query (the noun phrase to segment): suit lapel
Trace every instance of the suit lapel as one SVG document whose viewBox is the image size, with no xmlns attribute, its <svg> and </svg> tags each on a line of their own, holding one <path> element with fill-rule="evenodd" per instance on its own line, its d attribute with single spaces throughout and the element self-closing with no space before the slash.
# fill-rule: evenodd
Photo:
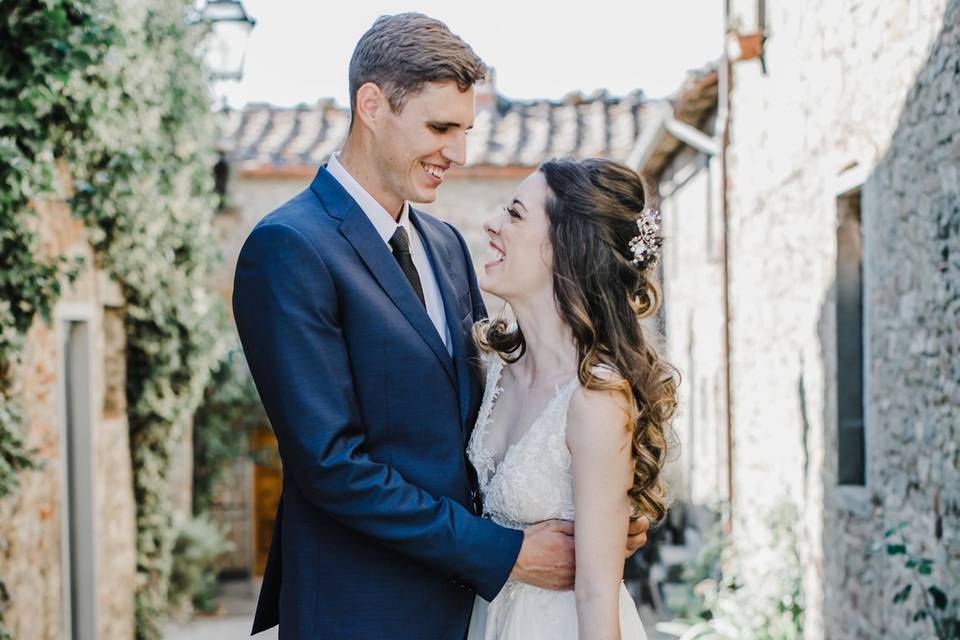
<svg viewBox="0 0 960 640">
<path fill-rule="evenodd" d="M 387 295 L 438 358 L 452 383 L 456 384 L 456 375 L 449 355 L 429 316 L 410 285 L 389 249 L 361 208 L 326 170 L 325 165 L 319 171 L 311 187 L 331 215 L 342 220 L 338 230 L 352 246 Z"/>
<path fill-rule="evenodd" d="M 452 267 L 448 246 L 443 237 L 432 225 L 420 219 L 416 211 L 411 207 L 409 213 L 412 222 L 416 228 L 427 251 L 442 298 L 447 323 L 453 347 L 453 354 L 459 392 L 461 428 L 465 428 L 469 412 L 470 374 L 464 333 L 460 323 L 460 314 L 456 289 L 451 279 Z"/>
</svg>

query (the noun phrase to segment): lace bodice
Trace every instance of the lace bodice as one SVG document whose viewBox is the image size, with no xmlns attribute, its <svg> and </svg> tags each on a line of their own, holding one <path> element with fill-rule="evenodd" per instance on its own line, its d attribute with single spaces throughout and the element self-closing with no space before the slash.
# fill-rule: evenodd
<svg viewBox="0 0 960 640">
<path fill-rule="evenodd" d="M 579 384 L 576 377 L 565 385 L 558 386 L 544 410 L 520 438 L 506 449 L 500 461 L 496 462 L 496 452 L 487 446 L 489 430 L 497 427 L 491 424 L 491 415 L 497 398 L 502 391 L 500 381 L 505 364 L 498 356 L 487 356 L 486 388 L 476 424 L 467 448 L 468 456 L 477 471 L 480 491 L 483 499 L 484 515 L 501 525 L 512 528 L 523 528 L 530 524 L 550 519 L 574 520 L 574 509 L 570 454 L 565 441 L 567 409 L 571 396 Z"/>
</svg>

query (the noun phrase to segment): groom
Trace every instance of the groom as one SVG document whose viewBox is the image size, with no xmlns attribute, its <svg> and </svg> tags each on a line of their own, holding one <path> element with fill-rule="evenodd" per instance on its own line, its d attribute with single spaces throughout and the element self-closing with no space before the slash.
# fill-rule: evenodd
<svg viewBox="0 0 960 640">
<path fill-rule="evenodd" d="M 546 522 L 519 531 L 503 528 L 479 516 L 479 499 L 465 449 L 482 394 L 469 329 L 486 314 L 465 242 L 454 227 L 413 209 L 408 202 L 432 202 L 448 168 L 465 164 L 465 135 L 474 120 L 474 84 L 485 76 L 485 66 L 470 47 L 440 22 L 416 13 L 380 17 L 358 43 L 350 63 L 351 128 L 342 151 L 320 169 L 309 188 L 264 218 L 248 236 L 238 260 L 233 301 L 237 326 L 258 390 L 277 435 L 284 473 L 283 490 L 253 629 L 254 634 L 280 623 L 280 639 L 346 638 L 463 640 L 476 593 L 491 601 L 509 577 L 546 588 L 567 589 L 573 585 L 572 523 Z M 647 521 L 633 526 L 630 549 L 644 544 Z"/>
</svg>

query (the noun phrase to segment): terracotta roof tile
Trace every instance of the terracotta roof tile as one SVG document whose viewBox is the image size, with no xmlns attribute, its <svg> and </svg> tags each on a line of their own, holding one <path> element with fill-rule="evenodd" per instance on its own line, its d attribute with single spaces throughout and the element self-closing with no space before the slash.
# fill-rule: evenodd
<svg viewBox="0 0 960 640">
<path fill-rule="evenodd" d="M 611 97 L 602 91 L 586 97 L 572 93 L 561 100 L 512 101 L 500 96 L 479 110 L 474 127 L 467 139 L 468 166 L 534 166 L 551 157 L 561 156 L 586 157 L 603 155 L 618 160 L 626 160 L 636 141 L 650 102 L 638 91 L 622 97 Z M 349 109 L 336 106 L 329 100 L 322 100 L 313 105 L 288 108 L 262 104 L 251 104 L 241 110 L 228 111 L 221 114 L 223 130 L 221 147 L 231 160 L 245 170 L 283 170 L 291 167 L 320 164 L 343 143 L 349 124 Z"/>
</svg>

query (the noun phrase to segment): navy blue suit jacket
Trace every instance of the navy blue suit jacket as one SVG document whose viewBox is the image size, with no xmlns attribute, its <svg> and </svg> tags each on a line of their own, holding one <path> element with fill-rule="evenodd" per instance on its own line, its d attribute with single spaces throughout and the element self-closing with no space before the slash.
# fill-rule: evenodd
<svg viewBox="0 0 960 640">
<path fill-rule="evenodd" d="M 283 467 L 283 490 L 253 629 L 254 633 L 280 623 L 280 639 L 365 638 L 463 640 L 475 592 L 491 600 L 504 584 L 519 552 L 523 533 L 502 528 L 476 515 L 474 477 L 464 454 L 482 394 L 469 330 L 485 313 L 465 241 L 453 227 L 411 208 L 410 216 L 422 239 L 436 275 L 453 344 L 452 358 L 387 246 L 363 211 L 323 166 L 309 188 L 258 222 L 239 255 L 233 298 L 234 313 L 243 348 L 277 439 Z"/>
</svg>

